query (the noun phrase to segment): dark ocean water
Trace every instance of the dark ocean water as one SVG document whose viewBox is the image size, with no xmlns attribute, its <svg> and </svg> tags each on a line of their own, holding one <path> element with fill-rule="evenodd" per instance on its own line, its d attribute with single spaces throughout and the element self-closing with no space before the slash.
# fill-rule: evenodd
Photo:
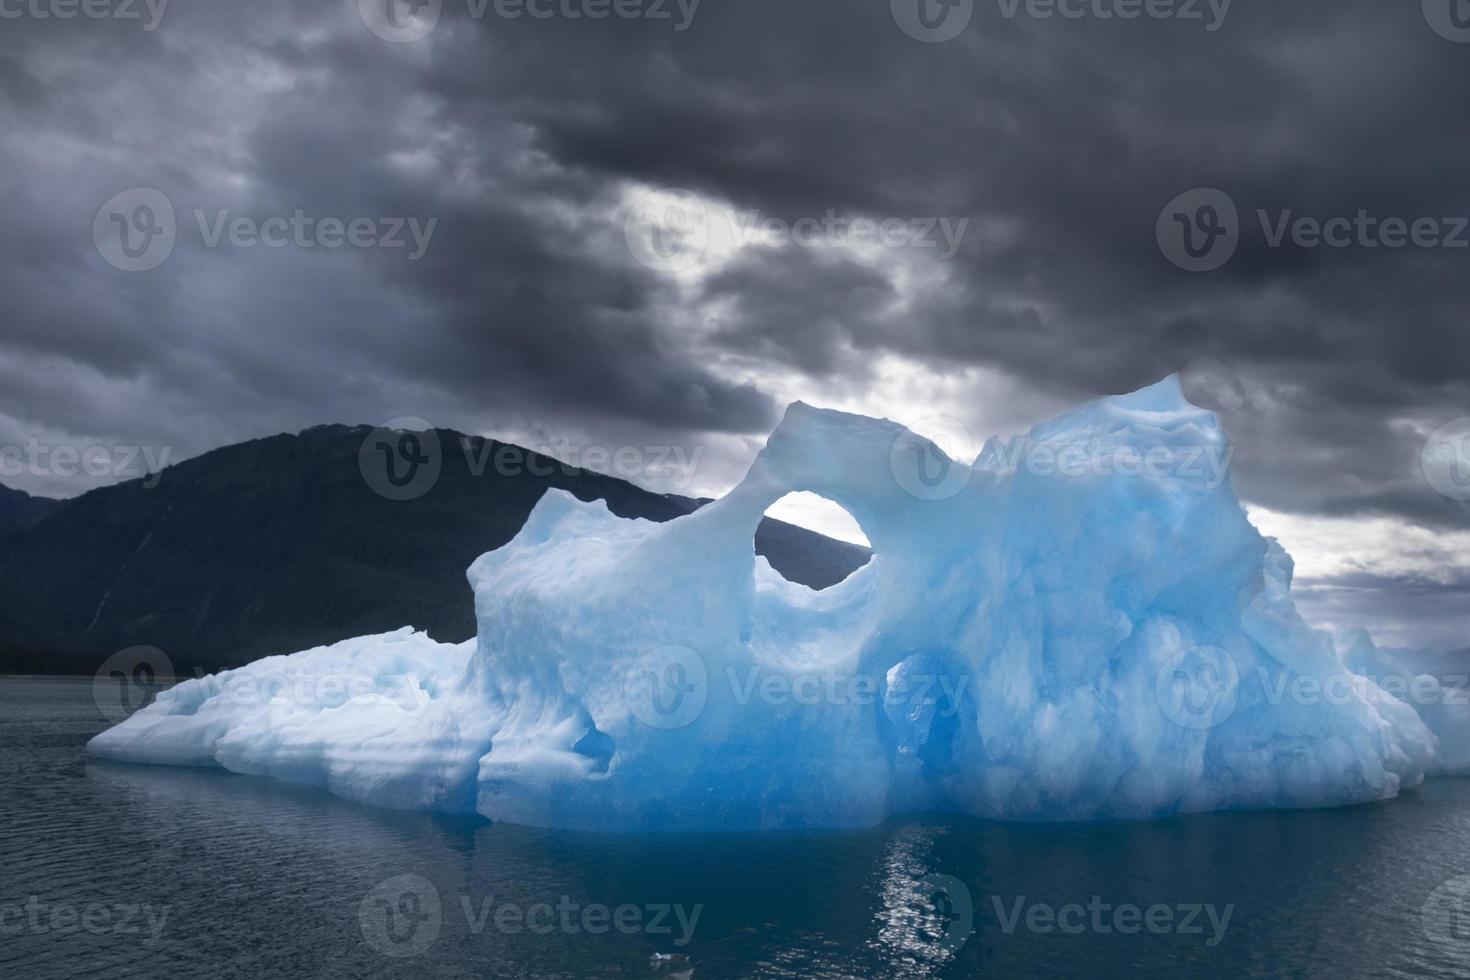
<svg viewBox="0 0 1470 980">
<path fill-rule="evenodd" d="M 82 747 L 104 725 L 88 681 L 0 678 L 0 977 L 625 977 L 648 978 L 1027 977 L 1467 977 L 1470 965 L 1470 869 L 1470 780 L 1437 781 L 1392 803 L 1325 812 L 1207 815 L 1146 824 L 1015 826 L 963 820 L 903 820 L 862 832 L 684 836 L 607 836 L 551 832 L 366 809 L 321 793 L 218 772 L 118 766 L 89 760 Z"/>
</svg>

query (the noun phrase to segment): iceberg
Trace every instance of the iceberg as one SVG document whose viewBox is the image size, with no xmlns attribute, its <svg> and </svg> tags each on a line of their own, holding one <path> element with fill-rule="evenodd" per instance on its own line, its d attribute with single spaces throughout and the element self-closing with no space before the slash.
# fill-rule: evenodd
<svg viewBox="0 0 1470 980">
<path fill-rule="evenodd" d="M 946 811 L 1012 821 L 1133 819 L 1207 810 L 1333 806 L 1388 799 L 1434 774 L 1464 770 L 1466 711 L 1416 705 L 1416 692 L 1381 683 L 1388 658 L 1365 635 L 1342 647 L 1306 623 L 1291 601 L 1292 559 L 1252 527 L 1228 480 L 1229 441 L 1214 414 L 1191 404 L 1173 377 L 1133 394 L 1101 399 L 1011 440 L 990 439 L 975 461 L 951 460 L 933 443 L 894 423 L 793 404 L 743 480 L 724 497 L 667 524 L 615 518 L 603 504 L 548 490 L 514 540 L 471 566 L 478 638 L 446 646 L 410 629 L 281 657 L 179 684 L 88 745 L 97 757 L 136 763 L 201 765 L 313 785 L 373 806 L 465 813 L 526 825 L 602 831 L 680 831 L 872 826 L 899 812 Z M 873 544 L 874 560 L 837 585 L 820 592 L 786 581 L 753 551 L 754 531 L 766 510 L 789 492 L 813 492 L 847 509 Z"/>
</svg>

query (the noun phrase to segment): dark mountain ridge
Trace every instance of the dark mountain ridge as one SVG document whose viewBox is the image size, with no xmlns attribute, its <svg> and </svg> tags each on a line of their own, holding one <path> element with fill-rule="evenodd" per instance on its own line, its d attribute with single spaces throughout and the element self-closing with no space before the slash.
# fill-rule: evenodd
<svg viewBox="0 0 1470 980">
<path fill-rule="evenodd" d="M 412 625 L 450 643 L 474 636 L 473 598 L 463 573 L 475 558 L 512 540 L 545 490 L 556 487 L 587 501 L 601 499 L 620 517 L 666 521 L 690 513 L 705 501 L 650 492 L 623 480 L 578 469 L 532 451 L 447 430 L 438 430 L 441 464 L 432 488 L 411 500 L 393 500 L 375 490 L 370 453 L 359 459 L 372 428 L 332 425 L 221 448 L 167 468 L 152 486 L 140 480 L 102 488 L 51 507 L 43 520 L 18 525 L 0 540 L 0 670 L 11 672 L 88 673 L 113 652 L 140 644 L 161 648 L 180 669 L 232 667 L 265 656 Z M 868 550 L 767 518 L 756 537 L 756 547 L 785 577 L 816 588 L 832 585 L 869 560 Z M 496 458 L 520 462 L 520 466 L 478 465 Z"/>
<path fill-rule="evenodd" d="M 15 530 L 30 526 L 61 505 L 61 501 L 32 496 L 24 492 L 0 484 L 0 540 Z"/>
</svg>

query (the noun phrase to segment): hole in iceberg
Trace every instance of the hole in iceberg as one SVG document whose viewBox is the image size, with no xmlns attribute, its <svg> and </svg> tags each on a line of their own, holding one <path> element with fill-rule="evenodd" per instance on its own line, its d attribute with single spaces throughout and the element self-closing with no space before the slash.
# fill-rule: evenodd
<svg viewBox="0 0 1470 980">
<path fill-rule="evenodd" d="M 611 737 L 594 726 L 571 748 L 574 752 L 591 760 L 593 764 L 591 772 L 595 774 L 606 774 L 609 770 L 611 761 L 616 751 L 616 741 Z"/>
<path fill-rule="evenodd" d="M 838 504 L 814 493 L 794 492 L 784 496 L 769 508 L 755 535 L 755 548 L 784 579 L 820 591 L 841 583 L 870 560 L 871 550 L 868 540 L 855 518 Z"/>
</svg>

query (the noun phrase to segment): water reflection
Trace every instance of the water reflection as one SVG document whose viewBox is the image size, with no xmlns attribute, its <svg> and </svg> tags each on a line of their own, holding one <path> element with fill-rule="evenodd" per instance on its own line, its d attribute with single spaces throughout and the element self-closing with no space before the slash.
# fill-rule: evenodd
<svg viewBox="0 0 1470 980">
<path fill-rule="evenodd" d="M 883 849 L 878 886 L 882 903 L 877 912 L 878 933 L 869 948 L 886 962 L 888 976 L 911 978 L 931 978 L 968 943 L 974 931 L 973 893 L 962 880 L 934 869 L 940 867 L 933 853 L 934 844 L 948 829 L 938 825 L 909 825 L 896 827 Z"/>
<path fill-rule="evenodd" d="M 1454 977 L 1470 974 L 1470 943 L 1457 940 L 1460 893 L 1444 884 L 1470 871 L 1470 781 L 1438 781 L 1389 804 L 1320 812 L 1210 815 L 1145 824 L 1016 826 L 947 819 L 907 819 L 859 832 L 624 836 L 562 833 L 489 824 L 484 820 L 371 810 L 318 791 L 213 771 L 134 767 L 88 761 L 81 747 L 101 725 L 86 686 L 0 681 L 0 733 L 13 748 L 0 775 L 0 904 L 142 905 L 170 911 L 156 942 L 117 933 L 23 929 L 0 942 L 0 975 L 146 977 L 232 971 L 239 975 L 422 977 L 954 978 L 987 975 L 1265 976 L 1316 974 Z M 1234 908 L 1220 942 L 1182 927 L 1194 905 Z M 1118 909 L 1170 909 L 1171 929 L 1120 931 Z M 1437 893 L 1438 934 L 1426 935 L 1422 910 Z"/>
</svg>

